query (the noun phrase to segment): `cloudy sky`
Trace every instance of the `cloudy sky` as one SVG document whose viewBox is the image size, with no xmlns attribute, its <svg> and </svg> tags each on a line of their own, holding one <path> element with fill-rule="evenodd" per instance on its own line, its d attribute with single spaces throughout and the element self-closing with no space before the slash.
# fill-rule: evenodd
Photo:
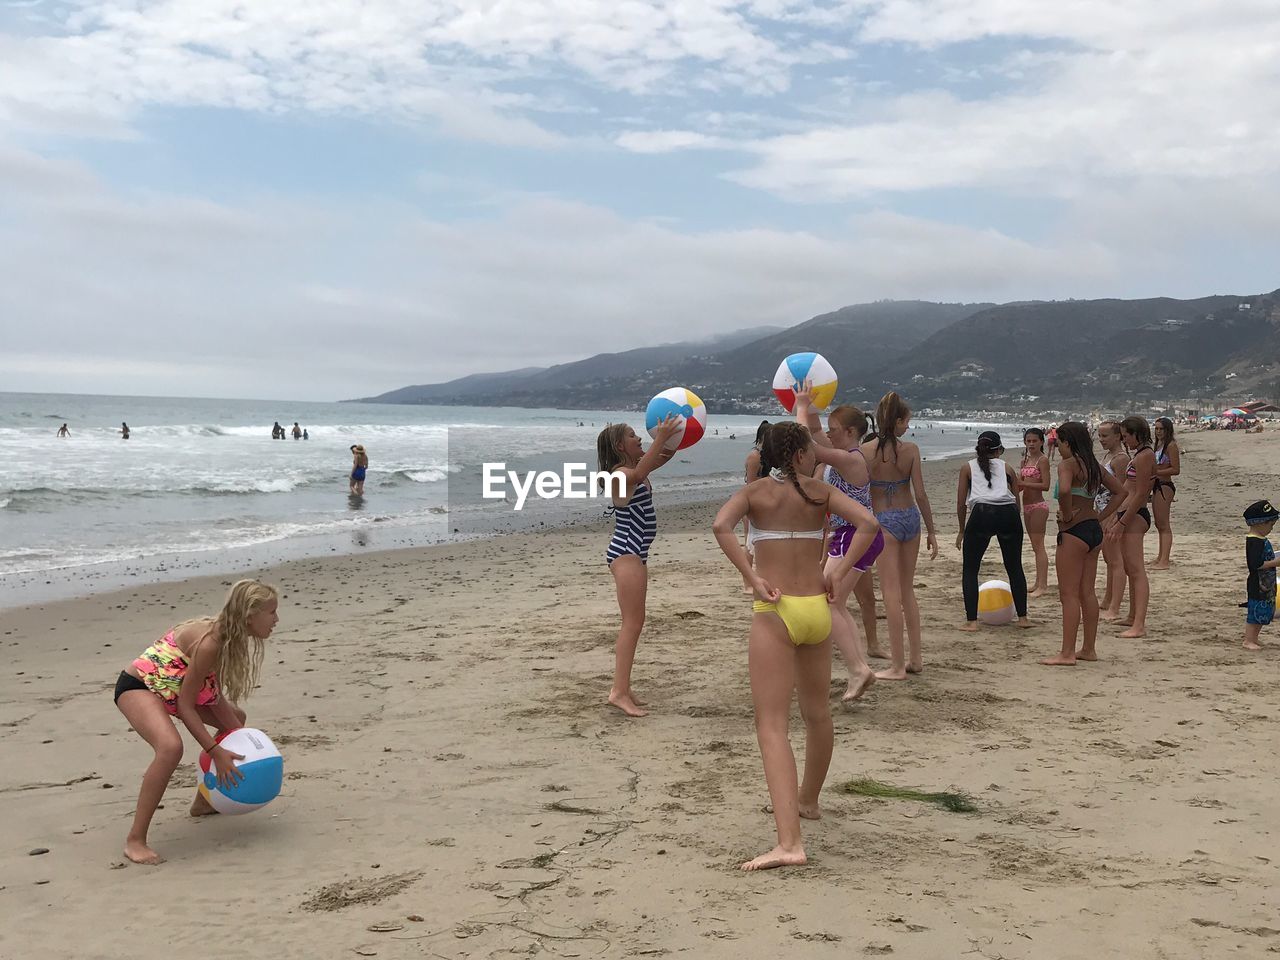
<svg viewBox="0 0 1280 960">
<path fill-rule="evenodd" d="M 1253 293 L 1280 287 L 1280 5 L 1273 0 L 592 0 L 0 0 L 0 390 L 56 391 L 331 399 L 753 326 L 792 323 L 844 304 L 888 297 L 958 300 Z"/>
</svg>

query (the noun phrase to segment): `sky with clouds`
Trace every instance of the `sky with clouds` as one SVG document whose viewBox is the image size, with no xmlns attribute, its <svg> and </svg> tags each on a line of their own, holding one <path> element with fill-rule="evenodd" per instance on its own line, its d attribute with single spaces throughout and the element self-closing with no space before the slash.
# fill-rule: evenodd
<svg viewBox="0 0 1280 960">
<path fill-rule="evenodd" d="M 845 304 L 883 298 L 966 300 L 1255 293 L 1280 287 L 1280 5 L 1269 0 L 613 0 L 0 0 L 0 390 L 331 399 L 767 324 L 788 325 Z"/>
</svg>

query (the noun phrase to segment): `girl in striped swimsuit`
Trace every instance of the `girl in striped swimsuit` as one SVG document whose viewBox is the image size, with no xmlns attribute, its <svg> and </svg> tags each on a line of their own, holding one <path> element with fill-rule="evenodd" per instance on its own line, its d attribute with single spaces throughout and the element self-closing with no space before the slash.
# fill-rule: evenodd
<svg viewBox="0 0 1280 960">
<path fill-rule="evenodd" d="M 656 428 L 652 445 L 646 452 L 637 433 L 626 424 L 611 424 L 600 432 L 597 443 L 598 465 L 601 471 L 619 471 L 625 478 L 623 497 L 613 497 L 614 530 L 604 556 L 614 579 L 622 621 L 615 647 L 615 674 L 607 701 L 629 716 L 642 717 L 648 714 L 631 689 L 631 673 L 640 633 L 644 623 L 647 588 L 647 560 L 649 548 L 656 534 L 656 516 L 653 505 L 650 473 L 670 460 L 676 450 L 665 447 L 680 429 L 681 421 L 673 415 Z"/>
</svg>

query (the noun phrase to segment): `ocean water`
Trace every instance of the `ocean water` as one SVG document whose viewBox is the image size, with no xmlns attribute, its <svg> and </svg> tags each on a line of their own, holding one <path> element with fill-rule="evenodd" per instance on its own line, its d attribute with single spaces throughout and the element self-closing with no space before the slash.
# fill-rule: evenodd
<svg viewBox="0 0 1280 960">
<path fill-rule="evenodd" d="M 557 470 L 567 461 L 594 466 L 596 434 L 605 423 L 626 420 L 642 432 L 643 412 L 492 408 L 0 393 L 0 606 L 34 602 L 155 579 L 247 569 L 292 558 L 421 545 L 598 517 L 605 526 L 603 500 L 530 500 L 518 514 L 509 502 L 482 499 L 478 469 L 483 462 L 505 462 L 510 471 Z M 705 438 L 655 475 L 658 504 L 726 495 L 737 485 L 759 418 L 718 416 L 712 413 Z M 970 450 L 975 425 L 955 421 L 915 424 L 914 437 L 928 459 Z M 347 493 L 352 443 L 364 444 L 371 462 L 362 500 Z M 289 430 L 297 420 L 310 433 L 307 441 L 271 440 L 271 425 L 277 420 Z M 122 420 L 132 429 L 127 442 L 119 434 Z M 71 437 L 55 436 L 64 421 Z"/>
</svg>

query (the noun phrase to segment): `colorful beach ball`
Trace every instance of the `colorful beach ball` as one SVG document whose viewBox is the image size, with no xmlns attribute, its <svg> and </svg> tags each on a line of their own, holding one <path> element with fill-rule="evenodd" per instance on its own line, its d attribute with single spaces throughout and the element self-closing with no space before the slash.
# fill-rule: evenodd
<svg viewBox="0 0 1280 960">
<path fill-rule="evenodd" d="M 791 354 L 783 360 L 775 374 L 772 386 L 774 392 L 786 410 L 792 413 L 795 403 L 794 386 L 807 379 L 811 380 L 814 407 L 824 411 L 833 400 L 838 386 L 837 375 L 830 363 L 821 355 L 813 352 Z"/>
<path fill-rule="evenodd" d="M 978 620 L 989 625 L 1008 625 L 1014 620 L 1015 612 L 1012 594 L 1009 586 L 1005 581 L 993 580 L 984 583 L 979 587 L 978 606 Z"/>
<path fill-rule="evenodd" d="M 215 810 L 222 814 L 234 815 L 248 813 L 265 806 L 279 794 L 283 778 L 283 761 L 280 753 L 264 732 L 253 728 L 238 728 L 218 737 L 218 743 L 232 752 L 244 756 L 243 760 L 234 761 L 243 778 L 237 785 L 224 787 L 218 783 L 215 768 L 208 753 L 202 752 L 199 757 L 200 779 L 198 790 Z"/>
<path fill-rule="evenodd" d="M 684 449 L 693 445 L 705 435 L 707 416 L 705 404 L 695 393 L 683 387 L 675 387 L 662 391 L 647 404 L 645 421 L 649 435 L 653 437 L 657 426 L 672 413 L 683 419 L 681 428 L 667 444 L 670 449 Z"/>
</svg>

